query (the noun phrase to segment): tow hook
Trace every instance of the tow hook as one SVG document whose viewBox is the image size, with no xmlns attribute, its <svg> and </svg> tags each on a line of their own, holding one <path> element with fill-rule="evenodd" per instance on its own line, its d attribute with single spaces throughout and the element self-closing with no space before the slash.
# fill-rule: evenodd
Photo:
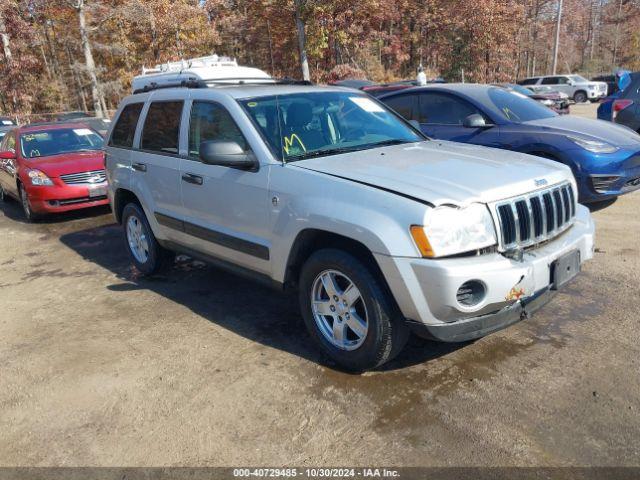
<svg viewBox="0 0 640 480">
<path fill-rule="evenodd" d="M 520 313 L 520 320 L 522 321 L 529 318 L 529 315 L 527 311 L 526 310 L 526 303 L 523 301 L 521 300 L 519 301 L 522 309 Z"/>
</svg>

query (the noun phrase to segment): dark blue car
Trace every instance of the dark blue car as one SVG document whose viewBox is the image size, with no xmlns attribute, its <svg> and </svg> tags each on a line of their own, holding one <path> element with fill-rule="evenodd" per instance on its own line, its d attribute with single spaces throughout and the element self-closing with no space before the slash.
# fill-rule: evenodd
<svg viewBox="0 0 640 480">
<path fill-rule="evenodd" d="M 580 199 L 582 203 L 606 200 L 640 188 L 640 135 L 630 129 L 607 122 L 570 116 L 561 116 L 523 95 L 494 86 L 471 84 L 448 84 L 413 88 L 381 96 L 380 100 L 408 119 L 419 123 L 422 131 L 433 138 L 506 149 L 544 157 L 561 162 L 571 167 L 578 185 Z"/>
</svg>

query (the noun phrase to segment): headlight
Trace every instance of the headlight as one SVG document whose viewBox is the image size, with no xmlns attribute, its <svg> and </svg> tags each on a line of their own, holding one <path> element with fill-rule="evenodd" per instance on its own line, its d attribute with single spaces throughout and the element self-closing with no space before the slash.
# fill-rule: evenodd
<svg viewBox="0 0 640 480">
<path fill-rule="evenodd" d="M 579 146 L 588 151 L 595 153 L 613 153 L 617 151 L 618 147 L 612 145 L 605 142 L 600 141 L 596 140 L 589 140 L 581 138 L 571 136 L 567 136 L 567 138 Z"/>
<path fill-rule="evenodd" d="M 54 184 L 51 179 L 42 172 L 36 169 L 28 170 L 28 175 L 30 178 L 32 185 L 41 186 L 53 186 Z"/>
<path fill-rule="evenodd" d="M 546 100 L 542 100 L 541 103 L 546 106 L 552 106 L 556 103 L 552 100 L 550 99 L 544 99 Z"/>
<path fill-rule="evenodd" d="M 473 204 L 465 208 L 445 207 L 439 207 L 429 210 L 425 216 L 424 226 L 411 226 L 411 232 L 412 236 L 423 257 L 439 257 L 468 252 L 497 244 L 495 228 L 491 215 L 487 207 L 481 204 Z"/>
</svg>

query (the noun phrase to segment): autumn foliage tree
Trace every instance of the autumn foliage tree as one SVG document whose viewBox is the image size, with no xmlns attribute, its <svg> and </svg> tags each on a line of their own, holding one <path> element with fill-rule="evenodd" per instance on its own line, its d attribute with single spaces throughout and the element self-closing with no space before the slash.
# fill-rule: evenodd
<svg viewBox="0 0 640 480">
<path fill-rule="evenodd" d="M 509 81 L 531 75 L 548 73 L 551 67 L 557 0 L 281 0 L 0 0 L 0 107 L 4 113 L 19 114 L 27 121 L 31 113 L 69 111 L 112 111 L 141 67 L 215 52 L 236 57 L 240 63 L 259 67 L 278 77 L 303 78 L 302 51 L 306 54 L 308 72 L 312 81 L 321 82 L 347 77 L 365 77 L 380 82 L 415 76 L 417 66 L 423 64 L 430 76 L 443 76 L 446 80 L 482 82 Z M 640 69 L 640 0 L 564 0 L 564 13 L 560 31 L 559 71 L 577 71 L 588 76 L 619 68 Z"/>
</svg>

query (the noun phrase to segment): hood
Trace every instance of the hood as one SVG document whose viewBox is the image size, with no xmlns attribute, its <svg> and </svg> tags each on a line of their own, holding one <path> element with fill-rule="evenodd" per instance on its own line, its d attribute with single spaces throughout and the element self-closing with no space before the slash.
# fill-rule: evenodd
<svg viewBox="0 0 640 480">
<path fill-rule="evenodd" d="M 570 170 L 559 163 L 520 153 L 472 145 L 435 140 L 374 149 L 332 156 L 320 157 L 296 162 L 291 165 L 355 181 L 404 195 L 435 205 L 447 204 L 464 205 L 474 202 L 487 203 L 527 193 L 540 188 L 541 181 L 551 185 L 573 178 Z"/>
<path fill-rule="evenodd" d="M 65 174 L 80 173 L 88 171 L 104 170 L 103 152 L 99 151 L 91 151 L 89 152 L 79 152 L 48 156 L 29 158 L 24 159 L 25 165 L 29 168 L 37 169 L 41 171 L 51 178 L 58 177 Z"/>
<path fill-rule="evenodd" d="M 627 128 L 608 121 L 587 119 L 574 116 L 556 116 L 554 117 L 526 122 L 525 125 L 533 125 L 555 130 L 561 134 L 594 138 L 621 147 L 635 147 L 640 148 L 640 135 Z"/>
</svg>

